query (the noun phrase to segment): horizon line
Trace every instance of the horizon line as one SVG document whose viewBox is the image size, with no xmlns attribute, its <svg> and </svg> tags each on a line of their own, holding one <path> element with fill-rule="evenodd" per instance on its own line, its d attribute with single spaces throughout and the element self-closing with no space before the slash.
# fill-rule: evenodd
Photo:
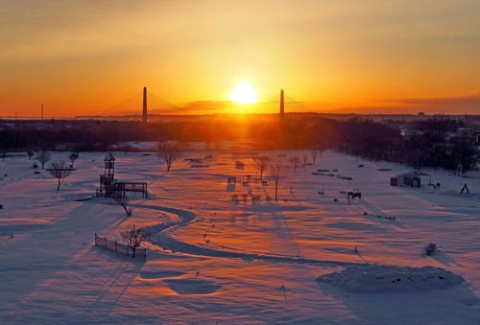
<svg viewBox="0 0 480 325">
<path fill-rule="evenodd" d="M 291 112 L 285 112 L 286 115 L 296 114 L 335 115 L 345 116 L 349 115 L 356 116 L 354 115 L 369 116 L 480 116 L 480 113 L 476 114 L 472 113 L 466 113 L 458 114 L 437 112 L 439 113 L 429 113 L 425 112 L 411 113 L 404 112 L 380 113 L 344 112 L 324 112 L 302 111 L 295 111 Z M 114 118 L 137 118 L 140 122 L 142 118 L 142 114 L 124 114 L 122 115 L 86 115 L 64 116 L 39 117 L 26 115 L 6 116 L 0 116 L 0 120 L 37 120 L 41 121 L 56 120 L 95 119 Z M 191 117 L 214 116 L 249 116 L 258 115 L 269 116 L 267 115 L 276 116 L 280 113 L 258 113 L 254 112 L 234 113 L 220 113 L 183 114 L 170 114 L 150 113 L 149 116 L 154 117 Z"/>
</svg>

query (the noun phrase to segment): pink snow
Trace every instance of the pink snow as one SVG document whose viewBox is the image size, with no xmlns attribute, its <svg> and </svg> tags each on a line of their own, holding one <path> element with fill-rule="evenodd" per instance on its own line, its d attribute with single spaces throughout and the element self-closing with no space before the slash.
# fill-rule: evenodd
<svg viewBox="0 0 480 325">
<path fill-rule="evenodd" d="M 76 169 L 57 193 L 55 181 L 45 171 L 35 174 L 27 157 L 8 158 L 0 164 L 0 245 L 3 254 L 0 264 L 0 321 L 9 324 L 32 324 L 179 323 L 198 324 L 221 323 L 249 324 L 254 323 L 373 323 L 377 324 L 432 323 L 480 323 L 480 285 L 478 235 L 480 231 L 480 180 L 478 172 L 470 172 L 467 179 L 441 171 L 428 171 L 439 188 L 427 186 L 417 189 L 390 186 L 389 178 L 411 169 L 381 162 L 357 161 L 353 157 L 328 151 L 312 165 L 292 170 L 281 184 L 278 203 L 273 200 L 273 184 L 266 174 L 267 185 L 260 183 L 249 154 L 239 157 L 227 152 L 203 152 L 185 153 L 184 157 L 200 157 L 208 168 L 196 168 L 188 161 L 177 161 L 169 174 L 156 154 L 116 152 L 116 179 L 148 183 L 149 199 L 131 196 L 132 217 L 127 217 L 122 208 L 111 199 L 94 197 L 105 153 L 81 153 L 75 164 Z M 148 249 L 146 261 L 133 260 L 93 246 L 94 232 L 121 241 L 120 231 L 130 224 L 145 227 L 152 235 L 144 245 Z M 304 155 L 302 151 L 260 152 L 279 160 L 284 155 Z M 440 249 L 433 257 L 422 254 L 426 243 L 435 242 Z M 345 192 L 360 190 L 363 198 L 348 201 Z M 67 160 L 68 152 L 54 152 L 51 161 Z M 247 194 L 247 201 L 232 202 L 232 194 Z M 464 183 L 468 183 L 471 194 L 458 194 Z M 230 175 L 240 180 L 233 186 L 226 181 Z M 236 168 L 236 160 L 245 163 L 243 169 Z M 252 196 L 261 196 L 252 202 Z"/>
</svg>

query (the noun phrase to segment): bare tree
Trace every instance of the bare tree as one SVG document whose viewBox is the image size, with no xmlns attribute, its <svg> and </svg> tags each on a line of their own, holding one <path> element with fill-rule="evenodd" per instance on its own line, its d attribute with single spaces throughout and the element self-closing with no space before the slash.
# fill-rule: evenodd
<svg viewBox="0 0 480 325">
<path fill-rule="evenodd" d="M 320 156 L 321 159 L 323 156 L 323 154 L 326 149 L 326 147 L 322 146 L 320 146 L 318 150 L 319 150 Z"/>
<path fill-rule="evenodd" d="M 70 157 L 68 157 L 71 163 L 71 167 L 73 167 L 74 166 L 74 162 L 79 158 L 79 156 L 78 152 L 73 152 L 68 156 Z"/>
<path fill-rule="evenodd" d="M 276 161 L 270 164 L 270 174 L 273 180 L 275 188 L 275 201 L 278 201 L 278 191 L 279 185 L 281 180 L 284 179 L 287 173 L 287 168 L 283 161 Z"/>
<path fill-rule="evenodd" d="M 263 155 L 265 156 L 258 156 L 253 158 L 253 159 L 255 166 L 255 167 L 258 171 L 260 175 L 260 179 L 262 182 L 263 177 L 263 173 L 267 170 L 270 164 L 271 159 L 269 156 Z"/>
<path fill-rule="evenodd" d="M 135 224 L 133 224 L 125 227 L 123 231 L 121 231 L 121 236 L 126 240 L 127 244 L 131 247 L 133 252 L 133 256 L 131 257 L 135 257 L 135 254 L 137 247 L 141 246 L 141 244 L 149 235 L 145 230 L 141 228 L 137 228 Z"/>
<path fill-rule="evenodd" d="M 295 174 L 297 169 L 297 168 L 301 166 L 301 162 L 300 158 L 296 155 L 289 158 L 289 161 L 294 169 Z"/>
<path fill-rule="evenodd" d="M 50 167 L 47 170 L 51 175 L 57 179 L 57 191 L 59 191 L 61 185 L 67 177 L 71 174 L 72 170 L 72 169 L 67 167 L 64 161 L 60 162 L 52 163 Z"/>
<path fill-rule="evenodd" d="M 114 197 L 114 200 L 125 210 L 127 217 L 131 216 L 132 214 L 133 209 L 131 208 L 129 208 L 129 204 L 128 197 L 123 195 L 118 195 Z"/>
<path fill-rule="evenodd" d="M 320 140 L 319 138 L 317 145 L 317 149 L 319 152 L 320 158 L 324 157 L 323 156 L 323 153 L 328 149 L 329 145 L 329 141 L 327 139 L 323 138 L 321 138 Z"/>
<path fill-rule="evenodd" d="M 308 162 L 308 155 L 306 152 L 302 157 L 303 162 L 303 166 L 306 166 Z"/>
<path fill-rule="evenodd" d="M 169 172 L 173 164 L 176 160 L 180 158 L 181 154 L 179 146 L 175 144 L 166 141 L 162 141 L 158 143 L 158 154 L 160 158 L 164 161 L 167 167 L 167 172 Z"/>
<path fill-rule="evenodd" d="M 310 156 L 312 159 L 314 166 L 316 163 L 316 161 L 319 151 L 317 148 L 313 148 L 311 149 L 310 150 Z"/>
<path fill-rule="evenodd" d="M 35 159 L 39 161 L 41 163 L 42 169 L 44 169 L 44 165 L 49 161 L 50 161 L 51 155 L 50 157 L 50 153 L 44 150 L 41 150 L 37 155 Z"/>
</svg>

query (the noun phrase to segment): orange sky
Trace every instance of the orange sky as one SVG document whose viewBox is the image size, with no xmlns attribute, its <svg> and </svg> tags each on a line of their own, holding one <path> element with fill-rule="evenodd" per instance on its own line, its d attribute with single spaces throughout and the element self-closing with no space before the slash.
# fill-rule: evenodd
<svg viewBox="0 0 480 325">
<path fill-rule="evenodd" d="M 480 113 L 480 2 L 476 0 L 363 1 L 353 0 L 334 1 L 310 0 L 283 1 L 171 0 L 37 1 L 18 0 L 3 2 L 0 8 L 0 116 L 40 116 L 40 105 L 44 104 L 46 117 L 108 114 L 131 109 L 119 105 L 147 86 L 150 92 L 190 113 L 221 112 L 235 111 L 226 103 L 229 93 L 239 81 L 248 80 L 257 91 L 260 101 L 270 101 L 283 87 L 289 96 L 302 103 L 297 110 L 356 112 L 417 112 Z"/>
</svg>

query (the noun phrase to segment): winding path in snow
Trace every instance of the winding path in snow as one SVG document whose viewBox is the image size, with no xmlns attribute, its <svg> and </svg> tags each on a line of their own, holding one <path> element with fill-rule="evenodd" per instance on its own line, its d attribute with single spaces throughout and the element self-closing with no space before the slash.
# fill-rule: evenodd
<svg viewBox="0 0 480 325">
<path fill-rule="evenodd" d="M 358 263 L 334 261 L 320 260 L 288 256 L 270 255 L 257 253 L 235 252 L 207 247 L 203 247 L 187 243 L 176 239 L 168 235 L 167 230 L 173 227 L 183 227 L 195 219 L 196 214 L 190 211 L 160 206 L 139 204 L 137 205 L 132 205 L 133 207 L 150 209 L 174 214 L 178 216 L 180 221 L 179 223 L 162 224 L 146 227 L 150 232 L 150 237 L 149 242 L 165 250 L 170 250 L 173 252 L 178 252 L 192 255 L 227 258 L 237 258 L 247 260 L 262 260 L 276 262 L 294 263 L 318 265 L 339 266 L 353 266 L 365 263 Z"/>
</svg>

